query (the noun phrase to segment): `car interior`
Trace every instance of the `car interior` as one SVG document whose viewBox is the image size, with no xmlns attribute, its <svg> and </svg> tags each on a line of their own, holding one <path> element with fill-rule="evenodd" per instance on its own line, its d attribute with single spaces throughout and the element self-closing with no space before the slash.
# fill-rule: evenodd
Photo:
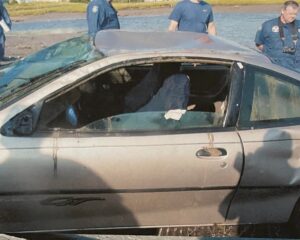
<svg viewBox="0 0 300 240">
<path fill-rule="evenodd" d="M 109 132 L 163 130 L 195 128 L 211 126 L 221 126 L 225 113 L 229 88 L 229 82 L 230 65 L 209 63 L 209 64 L 185 62 L 162 62 L 160 63 L 148 63 L 120 67 L 106 72 L 98 74 L 80 84 L 63 91 L 59 92 L 45 100 L 30 122 L 35 124 L 34 131 L 52 131 L 56 129 L 75 129 L 81 131 L 92 131 Z M 27 135 L 24 131 L 15 129 L 13 133 L 2 127 L 2 135 Z M 15 118 L 23 119 L 18 114 Z"/>
</svg>

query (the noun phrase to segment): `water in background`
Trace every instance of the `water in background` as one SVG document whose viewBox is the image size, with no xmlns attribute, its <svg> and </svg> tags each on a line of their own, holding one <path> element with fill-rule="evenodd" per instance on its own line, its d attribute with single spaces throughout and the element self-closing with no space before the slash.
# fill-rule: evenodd
<svg viewBox="0 0 300 240">
<path fill-rule="evenodd" d="M 217 26 L 218 35 L 246 46 L 254 48 L 254 40 L 256 31 L 262 22 L 271 18 L 277 17 L 277 13 L 266 13 L 268 14 L 260 13 L 215 13 L 215 22 Z M 17 34 L 33 34 L 54 33 L 87 32 L 87 26 L 86 19 L 65 19 L 63 20 L 58 20 L 27 22 L 19 22 L 13 24 L 13 31 L 9 32 L 10 35 Z M 159 15 L 157 16 L 132 16 L 120 17 L 120 22 L 121 28 L 125 30 L 146 31 L 163 31 L 167 29 L 169 24 L 168 15 Z"/>
</svg>

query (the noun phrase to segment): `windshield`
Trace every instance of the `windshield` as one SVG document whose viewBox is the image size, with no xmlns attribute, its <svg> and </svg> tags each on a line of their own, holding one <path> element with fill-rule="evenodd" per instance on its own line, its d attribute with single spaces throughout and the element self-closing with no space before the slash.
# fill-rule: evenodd
<svg viewBox="0 0 300 240">
<path fill-rule="evenodd" d="M 71 70 L 75 68 L 99 59 L 105 57 L 101 53 L 94 48 L 90 41 L 88 36 L 85 35 L 80 37 L 70 39 L 56 44 L 40 51 L 14 63 L 0 70 L 0 106 L 4 99 L 21 88 L 25 88 L 33 82 L 42 79 L 47 81 L 60 74 Z"/>
</svg>

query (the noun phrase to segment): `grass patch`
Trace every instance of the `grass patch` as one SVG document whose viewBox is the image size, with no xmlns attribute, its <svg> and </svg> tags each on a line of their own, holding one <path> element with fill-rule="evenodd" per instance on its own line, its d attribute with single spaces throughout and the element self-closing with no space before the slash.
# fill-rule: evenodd
<svg viewBox="0 0 300 240">
<path fill-rule="evenodd" d="M 11 4 L 7 5 L 7 9 L 11 17 L 19 16 L 30 15 L 39 15 L 54 12 L 85 12 L 86 10 L 86 4 L 82 3 L 25 3 L 21 4 Z"/>
<path fill-rule="evenodd" d="M 42 2 L 38 3 L 32 3 L 12 4 L 6 5 L 10 15 L 12 17 L 28 15 L 39 15 L 54 12 L 67 12 L 82 13 L 86 12 L 87 3 L 67 3 L 63 2 L 59 3 Z M 174 7 L 177 1 L 170 0 L 172 1 L 150 2 L 134 2 L 128 3 L 115 1 L 113 5 L 115 6 L 117 10 L 130 9 L 144 9 L 151 8 L 170 7 Z M 282 4 L 284 0 L 206 0 L 213 5 L 240 5 L 263 4 Z"/>
</svg>

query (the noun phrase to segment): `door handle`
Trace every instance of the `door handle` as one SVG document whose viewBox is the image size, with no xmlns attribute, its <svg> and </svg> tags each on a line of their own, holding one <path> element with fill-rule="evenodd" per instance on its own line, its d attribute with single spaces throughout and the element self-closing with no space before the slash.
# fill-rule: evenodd
<svg viewBox="0 0 300 240">
<path fill-rule="evenodd" d="M 222 159 L 227 156 L 227 152 L 226 149 L 222 148 L 202 148 L 196 152 L 196 156 L 199 158 L 222 158 Z"/>
</svg>

